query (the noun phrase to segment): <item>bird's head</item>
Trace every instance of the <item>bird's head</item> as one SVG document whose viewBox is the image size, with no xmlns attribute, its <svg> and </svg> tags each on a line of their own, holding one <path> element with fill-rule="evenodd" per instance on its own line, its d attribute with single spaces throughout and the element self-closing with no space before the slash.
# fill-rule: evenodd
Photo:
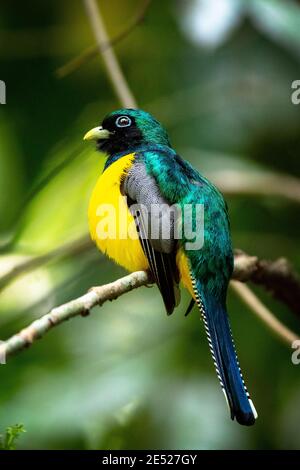
<svg viewBox="0 0 300 470">
<path fill-rule="evenodd" d="M 106 153 L 112 155 L 129 150 L 130 151 L 147 144 L 153 144 L 170 145 L 167 132 L 161 125 L 150 113 L 137 109 L 120 109 L 107 115 L 103 120 L 101 125 L 92 129 L 84 135 L 84 140 L 94 140 L 97 144 L 97 149 Z"/>
</svg>

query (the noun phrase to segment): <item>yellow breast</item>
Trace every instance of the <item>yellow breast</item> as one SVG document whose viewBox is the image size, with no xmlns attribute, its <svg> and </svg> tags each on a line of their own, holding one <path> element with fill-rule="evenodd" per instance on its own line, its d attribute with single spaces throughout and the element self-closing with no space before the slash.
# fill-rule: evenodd
<svg viewBox="0 0 300 470">
<path fill-rule="evenodd" d="M 134 158 L 134 154 L 128 154 L 115 162 L 108 167 L 98 180 L 91 197 L 88 214 L 90 233 L 92 238 L 100 250 L 109 257 L 129 271 L 147 270 L 149 266 L 138 238 L 133 218 L 123 197 L 120 192 L 120 184 L 131 166 Z"/>
<path fill-rule="evenodd" d="M 178 270 L 180 275 L 180 279 L 185 288 L 190 292 L 191 296 L 195 299 L 195 295 L 194 292 L 190 275 L 190 268 L 188 259 L 182 248 L 180 248 L 177 252 L 176 258 L 176 262 Z"/>
<path fill-rule="evenodd" d="M 91 237 L 102 252 L 129 271 L 136 271 L 149 269 L 149 265 L 141 246 L 135 227 L 135 223 L 126 203 L 120 192 L 120 184 L 122 180 L 126 175 L 133 162 L 134 154 L 128 154 L 115 162 L 108 167 L 98 180 L 91 196 L 88 215 L 89 219 L 89 225 Z M 182 249 L 178 249 L 176 260 L 182 283 L 189 291 L 194 298 L 194 294 L 189 271 L 189 264 L 186 256 Z"/>
</svg>

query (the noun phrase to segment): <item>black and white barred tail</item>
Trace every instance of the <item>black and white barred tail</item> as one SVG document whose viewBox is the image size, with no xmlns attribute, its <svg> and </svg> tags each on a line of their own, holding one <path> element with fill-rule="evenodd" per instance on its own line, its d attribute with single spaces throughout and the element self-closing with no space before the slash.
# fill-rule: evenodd
<svg viewBox="0 0 300 470">
<path fill-rule="evenodd" d="M 191 278 L 196 302 L 202 316 L 207 337 L 212 357 L 219 380 L 231 413 L 231 418 L 236 420 L 243 425 L 253 425 L 257 417 L 257 413 L 250 397 L 243 378 L 236 352 L 230 327 L 228 316 L 226 311 L 226 307 L 216 300 L 212 295 L 205 291 L 200 282 L 196 280 L 191 272 Z"/>
</svg>

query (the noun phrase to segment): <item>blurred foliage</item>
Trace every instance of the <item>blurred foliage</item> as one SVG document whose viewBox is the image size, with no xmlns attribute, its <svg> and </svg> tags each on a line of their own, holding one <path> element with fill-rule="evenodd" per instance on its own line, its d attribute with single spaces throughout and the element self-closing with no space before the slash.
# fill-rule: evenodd
<svg viewBox="0 0 300 470">
<path fill-rule="evenodd" d="M 171 318 L 166 318 L 157 288 L 142 288 L 96 310 L 86 319 L 76 319 L 56 329 L 31 349 L 1 366 L 0 429 L 14 422 L 23 422 L 28 430 L 18 445 L 23 448 L 120 449 L 135 448 L 299 448 L 298 422 L 300 418 L 299 369 L 291 363 L 291 351 L 280 344 L 234 296 L 229 295 L 229 308 L 240 358 L 250 391 L 259 413 L 259 418 L 253 429 L 243 428 L 230 421 L 209 354 L 203 328 L 195 310 L 188 318 L 182 318 L 189 298 L 184 293 L 182 304 Z M 300 6 L 295 2 L 284 0 L 225 0 L 153 1 L 145 22 L 117 45 L 116 50 L 122 66 L 140 105 L 156 115 L 168 128 L 174 147 L 204 174 L 223 169 L 268 170 L 300 177 L 300 108 L 291 103 L 291 82 L 300 78 Z M 0 276 L 17 260 L 48 251 L 87 233 L 87 206 L 90 193 L 104 163 L 103 157 L 81 142 L 85 131 L 100 121 L 107 112 L 118 107 L 100 58 L 95 59 L 64 80 L 56 79 L 55 70 L 94 42 L 81 0 L 30 0 L 19 3 L 3 0 L 0 9 L 0 77 L 7 85 L 7 105 L 0 105 L 0 244 L 16 241 L 0 258 Z M 4 339 L 53 306 L 82 294 L 90 287 L 121 277 L 123 270 L 102 257 L 94 248 L 78 255 L 51 263 L 19 279 L 4 290 L 0 298 L 0 338 Z M 300 232 L 299 208 L 278 197 L 228 197 L 234 245 L 258 256 L 273 258 L 287 255 L 300 270 L 299 236 Z M 101 5 L 111 35 L 116 35 L 133 16 L 140 2 L 136 0 L 111 0 Z M 299 321 L 261 290 L 256 291 L 287 325 L 299 332 Z"/>
<path fill-rule="evenodd" d="M 6 430 L 5 434 L 0 434 L 0 449 L 3 450 L 15 450 L 16 448 L 16 442 L 22 433 L 23 433 L 27 432 L 22 424 L 17 424 L 13 426 L 9 426 Z"/>
</svg>

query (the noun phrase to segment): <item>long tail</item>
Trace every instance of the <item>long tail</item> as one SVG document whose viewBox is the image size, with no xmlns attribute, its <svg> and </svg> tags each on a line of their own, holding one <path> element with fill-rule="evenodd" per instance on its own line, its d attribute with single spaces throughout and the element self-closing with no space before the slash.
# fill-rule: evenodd
<svg viewBox="0 0 300 470">
<path fill-rule="evenodd" d="M 219 380 L 230 410 L 232 419 L 236 419 L 238 423 L 249 426 L 254 424 L 257 417 L 257 413 L 245 385 L 236 353 L 226 308 L 214 299 L 211 294 L 204 293 L 200 283 L 192 277 L 192 283 L 196 301 L 202 316 L 213 360 Z"/>
</svg>

